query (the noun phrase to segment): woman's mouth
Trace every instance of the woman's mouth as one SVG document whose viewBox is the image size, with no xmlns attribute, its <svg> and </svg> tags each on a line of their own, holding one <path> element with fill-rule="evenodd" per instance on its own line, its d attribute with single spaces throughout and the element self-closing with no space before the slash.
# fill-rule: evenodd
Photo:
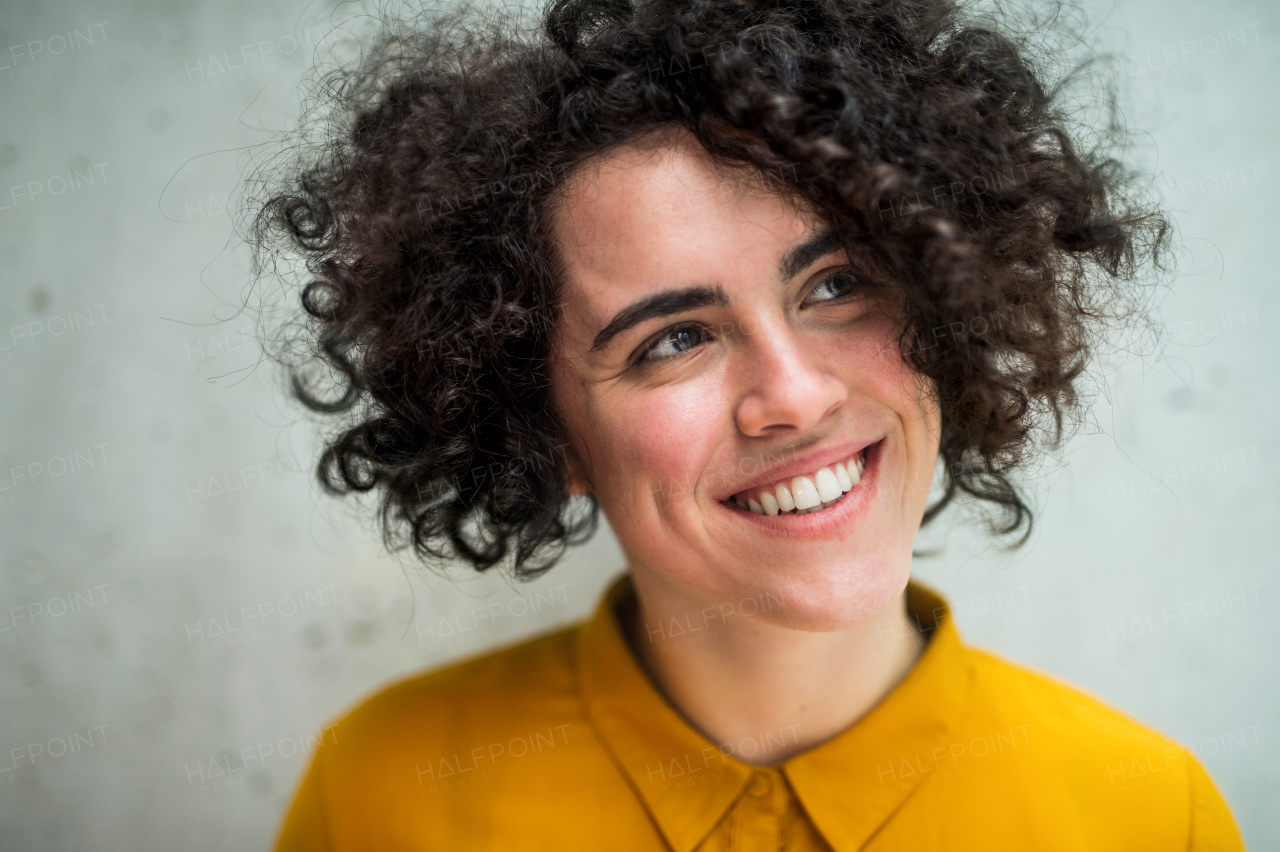
<svg viewBox="0 0 1280 852">
<path fill-rule="evenodd" d="M 835 505 L 847 494 L 858 486 L 865 468 L 867 447 L 849 458 L 836 463 L 821 467 L 811 473 L 787 478 L 737 493 L 731 499 L 740 507 L 756 514 L 773 516 L 819 512 Z"/>
</svg>

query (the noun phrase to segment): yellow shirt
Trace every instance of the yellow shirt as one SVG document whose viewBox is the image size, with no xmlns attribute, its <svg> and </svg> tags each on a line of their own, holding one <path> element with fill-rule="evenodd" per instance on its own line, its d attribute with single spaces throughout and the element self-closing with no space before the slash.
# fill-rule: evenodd
<svg viewBox="0 0 1280 852">
<path fill-rule="evenodd" d="M 625 642 L 615 607 L 634 591 L 626 575 L 614 583 L 588 622 L 392 685 L 341 718 L 314 757 L 280 832 L 278 851 L 393 852 L 495 850 L 674 850 L 684 852 L 723 850 L 1091 850 L 1235 850 L 1243 847 L 1228 808 L 1202 766 L 1182 747 L 1075 689 L 962 644 L 942 599 L 913 582 L 908 588 L 908 609 L 931 639 L 909 675 L 869 713 L 840 735 L 774 766 L 759 767 L 737 760 L 737 754 L 762 755 L 794 741 L 795 730 L 764 731 L 735 743 L 713 744 L 681 717 L 648 680 Z"/>
</svg>

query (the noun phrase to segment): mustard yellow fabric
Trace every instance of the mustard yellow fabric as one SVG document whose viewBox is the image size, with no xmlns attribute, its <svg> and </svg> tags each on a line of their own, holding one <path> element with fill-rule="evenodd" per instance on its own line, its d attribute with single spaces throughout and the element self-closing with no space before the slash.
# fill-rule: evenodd
<svg viewBox="0 0 1280 852">
<path fill-rule="evenodd" d="M 593 618 L 585 623 L 393 685 L 346 714 L 315 753 L 278 837 L 279 852 L 403 852 L 422 850 L 547 850 L 719 852 L 723 850 L 911 850 L 1234 850 L 1243 848 L 1232 815 L 1204 769 L 1185 749 L 1082 692 L 962 644 L 943 600 L 917 583 L 908 588 L 908 609 L 930 636 L 928 647 L 907 677 L 865 717 L 830 741 L 779 764 L 757 768 L 736 758 L 741 751 L 765 755 L 797 735 L 783 728 L 719 747 L 690 726 L 649 682 L 624 641 L 615 608 L 633 602 L 634 591 L 626 575 L 612 585 Z"/>
</svg>

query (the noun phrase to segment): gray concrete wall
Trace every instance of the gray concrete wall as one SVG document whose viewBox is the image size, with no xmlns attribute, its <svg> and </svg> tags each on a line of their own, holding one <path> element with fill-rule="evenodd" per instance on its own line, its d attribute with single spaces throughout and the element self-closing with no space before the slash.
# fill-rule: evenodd
<svg viewBox="0 0 1280 852">
<path fill-rule="evenodd" d="M 388 679 L 582 616 L 623 563 L 608 531 L 532 588 L 489 578 L 450 583 L 421 577 L 382 553 L 362 511 L 319 496 L 308 471 L 317 445 L 313 426 L 285 399 L 276 370 L 259 363 L 253 318 L 236 310 L 246 297 L 248 254 L 235 240 L 227 210 L 252 150 L 295 119 L 298 82 L 322 36 L 351 12 L 297 2 L 5 2 L 0 8 L 0 689 L 0 847 L 11 850 L 264 848 L 305 759 L 305 740 L 324 720 Z M 1044 517 L 1030 546 L 1011 556 L 948 520 L 921 540 L 947 547 L 916 570 L 950 595 L 967 638 L 1074 681 L 1197 749 L 1226 794 L 1253 849 L 1280 847 L 1277 764 L 1280 721 L 1277 459 L 1276 251 L 1280 8 L 1270 3 L 1133 0 L 1114 9 L 1088 6 L 1098 36 L 1123 57 L 1129 123 L 1146 131 L 1134 153 L 1173 210 L 1184 247 L 1180 274 L 1158 310 L 1170 329 L 1164 354 L 1110 368 L 1087 430 L 1031 480 Z M 445 636 L 444 619 L 498 603 L 487 628 Z M 236 764 L 244 748 L 256 757 L 247 767 L 210 779 L 214 760 Z M 555 605 L 527 606 L 535 588 Z"/>
</svg>

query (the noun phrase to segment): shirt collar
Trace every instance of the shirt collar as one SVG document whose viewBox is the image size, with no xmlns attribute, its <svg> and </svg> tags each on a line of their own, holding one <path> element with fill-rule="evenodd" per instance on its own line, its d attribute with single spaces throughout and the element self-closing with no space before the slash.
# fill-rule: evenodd
<svg viewBox="0 0 1280 852">
<path fill-rule="evenodd" d="M 814 824 L 836 852 L 855 852 L 929 776 L 910 772 L 910 764 L 953 741 L 956 726 L 968 702 L 970 680 L 961 643 L 944 599 L 912 580 L 907 589 L 907 611 L 931 637 L 928 646 L 908 675 L 868 714 L 834 738 L 787 761 L 780 767 Z M 629 575 L 622 575 L 606 591 L 592 619 L 580 628 L 577 647 L 579 684 L 587 715 L 614 759 L 648 809 L 667 842 L 677 852 L 693 852 L 744 791 L 756 768 L 728 755 L 689 724 L 655 688 L 634 657 L 624 637 L 616 609 L 635 598 Z"/>
</svg>

